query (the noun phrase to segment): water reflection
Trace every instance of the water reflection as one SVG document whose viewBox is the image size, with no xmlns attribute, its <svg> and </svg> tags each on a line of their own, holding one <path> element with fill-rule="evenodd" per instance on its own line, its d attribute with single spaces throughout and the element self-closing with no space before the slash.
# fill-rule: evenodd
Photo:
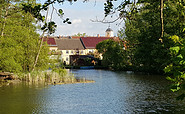
<svg viewBox="0 0 185 114">
<path fill-rule="evenodd" d="M 23 83 L 19 83 L 19 84 L 7 86 L 4 86 L 0 88 L 0 113 L 3 114 L 28 114 L 31 112 L 38 112 L 42 107 L 44 103 L 44 101 L 42 101 L 44 95 L 41 93 L 46 89 L 42 84 L 36 85 L 30 85 Z"/>
<path fill-rule="evenodd" d="M 167 87 L 168 83 L 164 77 L 160 76 L 152 76 L 139 74 L 135 74 L 131 72 L 115 72 L 103 70 L 71 70 L 75 75 L 79 77 L 84 77 L 91 80 L 95 80 L 95 83 L 75 84 L 58 85 L 54 86 L 53 85 L 47 86 L 41 85 L 33 85 L 19 84 L 15 86 L 0 87 L 0 113 L 4 114 L 8 114 L 12 113 L 16 114 L 25 113 L 58 113 L 77 114 L 82 113 L 99 114 L 128 113 L 180 113 L 184 112 L 185 108 L 185 103 L 179 101 L 177 102 L 174 98 L 175 94 L 171 93 Z"/>
<path fill-rule="evenodd" d="M 118 80 L 122 80 L 123 81 L 120 83 L 124 83 L 129 86 L 129 93 L 127 96 L 128 102 L 133 112 L 155 113 L 165 113 L 163 112 L 177 113 L 177 111 L 182 113 L 184 111 L 185 107 L 180 105 L 181 104 L 183 103 L 184 104 L 183 102 L 177 102 L 174 98 L 176 95 L 169 90 L 168 85 L 170 84 L 165 78 L 165 77 L 155 75 L 151 76 L 152 75 L 133 74 L 129 74 L 128 76 L 122 72 L 121 73 L 117 73 L 119 74 L 115 76 L 119 76 Z M 125 84 L 120 84 L 120 85 L 124 85 Z M 125 82 L 123 82 L 124 79 Z"/>
</svg>

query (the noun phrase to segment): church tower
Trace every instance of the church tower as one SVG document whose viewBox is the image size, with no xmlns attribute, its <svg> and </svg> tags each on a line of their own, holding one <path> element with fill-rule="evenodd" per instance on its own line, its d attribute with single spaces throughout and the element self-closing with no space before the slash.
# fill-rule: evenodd
<svg viewBox="0 0 185 114">
<path fill-rule="evenodd" d="M 113 31 L 110 27 L 105 31 L 106 33 L 106 37 L 114 37 Z"/>
</svg>

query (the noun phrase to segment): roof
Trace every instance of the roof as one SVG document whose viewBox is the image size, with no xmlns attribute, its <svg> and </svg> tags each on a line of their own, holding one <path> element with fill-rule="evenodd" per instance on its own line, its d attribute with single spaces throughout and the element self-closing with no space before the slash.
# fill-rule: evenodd
<svg viewBox="0 0 185 114">
<path fill-rule="evenodd" d="M 56 46 L 56 43 L 54 38 L 53 38 L 47 37 L 49 38 L 44 38 L 43 42 L 44 40 L 44 42 L 47 41 L 47 44 L 51 46 Z"/>
<path fill-rule="evenodd" d="M 110 31 L 114 31 L 110 28 L 109 27 L 106 31 L 106 32 Z"/>
<path fill-rule="evenodd" d="M 102 41 L 109 39 L 113 39 L 110 37 L 81 37 L 81 40 L 83 44 L 86 49 L 95 49 L 97 44 Z"/>
<path fill-rule="evenodd" d="M 76 38 L 80 39 L 82 37 L 80 36 L 72 36 L 72 38 L 76 39 Z"/>
<path fill-rule="evenodd" d="M 83 50 L 84 48 L 80 40 L 81 39 L 72 39 L 66 38 L 62 38 L 60 39 L 56 39 L 57 47 L 58 45 L 58 50 L 74 50 L 78 49 L 79 50 Z"/>
</svg>

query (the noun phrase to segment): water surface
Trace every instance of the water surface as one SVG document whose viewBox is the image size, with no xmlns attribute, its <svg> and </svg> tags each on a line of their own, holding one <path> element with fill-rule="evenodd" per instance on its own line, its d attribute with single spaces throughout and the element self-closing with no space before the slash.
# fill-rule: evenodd
<svg viewBox="0 0 185 114">
<path fill-rule="evenodd" d="M 30 85 L 22 83 L 16 85 L 12 85 L 0 88 L 0 114 L 31 114 L 35 113 L 52 114 L 100 114 L 105 114 L 138 113 L 183 113 L 185 110 L 185 103 L 182 101 L 175 101 L 175 94 L 170 91 L 168 87 L 169 84 L 165 77 L 161 76 L 151 75 L 135 74 L 131 72 L 116 72 L 104 70 L 69 70 L 77 76 L 80 77 L 84 77 L 91 80 L 95 80 L 95 83 L 74 84 L 56 85 L 57 86 L 51 85 L 45 86 L 42 84 Z"/>
</svg>

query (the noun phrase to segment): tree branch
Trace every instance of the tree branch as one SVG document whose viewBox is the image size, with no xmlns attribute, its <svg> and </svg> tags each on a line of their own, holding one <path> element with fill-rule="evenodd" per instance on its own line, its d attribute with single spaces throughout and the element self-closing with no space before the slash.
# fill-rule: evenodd
<svg viewBox="0 0 185 114">
<path fill-rule="evenodd" d="M 32 72 L 35 70 L 35 67 L 38 62 L 39 54 L 40 56 L 41 49 L 43 45 L 43 43 L 45 31 L 44 30 L 41 36 L 41 41 L 38 53 L 37 54 L 33 67 Z M 45 24 L 47 22 L 48 12 L 49 12 L 49 8 L 48 6 L 46 15 Z"/>
</svg>

